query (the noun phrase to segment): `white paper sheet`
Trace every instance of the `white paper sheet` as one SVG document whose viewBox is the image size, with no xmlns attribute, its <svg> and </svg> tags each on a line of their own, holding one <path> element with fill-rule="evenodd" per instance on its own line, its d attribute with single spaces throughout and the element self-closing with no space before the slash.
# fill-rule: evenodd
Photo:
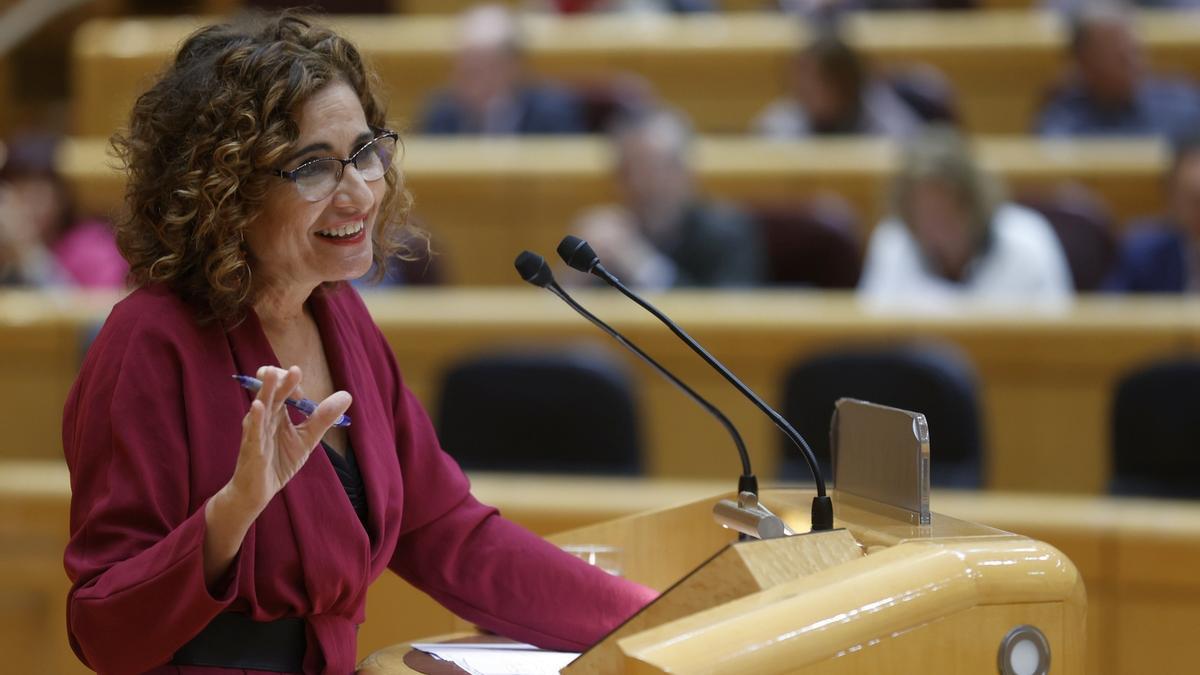
<svg viewBox="0 0 1200 675">
<path fill-rule="evenodd" d="M 412 643 L 412 648 L 428 653 L 440 659 L 452 662 L 471 675 L 558 675 L 561 669 L 578 657 L 580 653 L 545 651 L 524 643 Z"/>
</svg>

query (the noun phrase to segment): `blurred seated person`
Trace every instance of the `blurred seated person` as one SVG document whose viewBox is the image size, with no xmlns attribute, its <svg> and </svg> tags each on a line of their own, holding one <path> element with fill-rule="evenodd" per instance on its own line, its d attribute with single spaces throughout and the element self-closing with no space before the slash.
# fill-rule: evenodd
<svg viewBox="0 0 1200 675">
<path fill-rule="evenodd" d="M 1169 138 L 1180 138 L 1190 134 L 1200 123 L 1200 90 L 1189 80 L 1158 77 L 1147 72 L 1142 52 L 1127 15 L 1118 7 L 1108 4 L 1091 4 L 1074 16 L 1070 44 L 1073 71 L 1044 107 L 1037 123 L 1037 132 L 1043 135 L 1160 135 Z"/>
<path fill-rule="evenodd" d="M 98 220 L 77 218 L 68 186 L 53 167 L 57 138 L 47 135 L 29 135 L 15 138 L 0 154 L 0 229 L 0 284 L 7 285 L 121 288 L 129 269 L 116 246 L 114 235 L 109 224 Z"/>
<path fill-rule="evenodd" d="M 1195 9 L 1200 8 L 1200 0 L 1125 0 L 1124 5 L 1148 9 Z M 1096 2 L 1096 0 L 1043 0 L 1042 5 L 1047 8 L 1062 12 L 1071 13 L 1076 12 Z"/>
<path fill-rule="evenodd" d="M 919 116 L 890 86 L 873 78 L 867 65 L 855 50 L 841 39 L 833 30 L 818 30 L 811 42 L 792 61 L 789 76 L 790 95 L 770 104 L 752 124 L 757 133 L 776 138 L 792 138 L 816 135 L 849 134 L 876 134 L 898 137 L 910 135 L 922 125 Z"/>
<path fill-rule="evenodd" d="M 444 252 L 439 246 L 438 239 L 419 215 L 410 212 L 407 217 L 412 226 L 396 236 L 394 243 L 398 247 L 397 252 L 373 263 L 367 273 L 351 282 L 361 292 L 370 292 L 376 290 L 386 290 L 400 287 L 441 285 L 446 282 Z M 406 208 L 411 208 L 411 200 L 405 194 Z"/>
<path fill-rule="evenodd" d="M 436 286 L 445 283 L 444 265 L 439 255 L 432 250 L 428 241 L 416 238 L 402 242 L 407 252 L 404 256 L 394 255 L 377 265 L 373 265 L 366 274 L 351 283 L 361 292 L 392 289 L 398 287 L 427 286 Z M 381 266 L 383 273 L 377 272 Z"/>
<path fill-rule="evenodd" d="M 533 10 L 548 11 L 565 15 L 593 13 L 630 12 L 679 13 L 710 12 L 716 9 L 712 0 L 535 0 L 526 4 Z"/>
<path fill-rule="evenodd" d="M 1130 226 L 1124 239 L 1116 269 L 1104 285 L 1108 290 L 1142 293 L 1175 293 L 1200 291 L 1200 136 L 1194 136 L 1176 145 L 1168 182 L 1168 212 L 1161 217 L 1146 219 Z"/>
<path fill-rule="evenodd" d="M 629 284 L 643 288 L 751 286 L 763 279 L 765 261 L 758 228 L 746 214 L 729 204 L 708 200 L 697 193 L 689 163 L 690 128 L 680 116 L 663 108 L 635 114 L 617 123 L 613 133 L 617 162 L 616 177 L 622 197 L 622 204 L 593 208 L 578 218 L 573 228 L 576 234 L 589 241 L 608 269 Z"/>
<path fill-rule="evenodd" d="M 946 127 L 933 127 L 910 141 L 903 151 L 902 164 L 890 190 L 892 215 L 878 225 L 870 238 L 859 288 L 860 296 L 879 305 L 926 305 L 932 307 L 969 299 L 1016 306 L 1061 306 L 1073 295 L 1073 286 L 1067 260 L 1052 227 L 1040 214 L 1003 200 L 1000 184 L 974 163 L 965 140 L 956 132 Z"/>
<path fill-rule="evenodd" d="M 462 15 L 459 26 L 459 45 L 451 82 L 447 88 L 434 94 L 427 105 L 421 125 L 422 131 L 431 134 L 564 134 L 581 133 L 585 130 L 584 115 L 579 102 L 570 91 L 551 84 L 533 82 L 525 69 L 517 23 L 512 13 L 501 5 L 480 5 L 468 10 Z"/>
</svg>

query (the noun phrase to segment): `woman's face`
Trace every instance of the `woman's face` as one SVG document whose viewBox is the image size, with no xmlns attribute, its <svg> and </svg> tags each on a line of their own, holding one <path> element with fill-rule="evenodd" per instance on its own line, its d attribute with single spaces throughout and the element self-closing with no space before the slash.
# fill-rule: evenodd
<svg viewBox="0 0 1200 675">
<path fill-rule="evenodd" d="M 797 63 L 793 75 L 793 89 L 797 100 L 804 109 L 814 129 L 840 128 L 850 106 L 836 84 L 812 57 L 802 57 Z"/>
<path fill-rule="evenodd" d="M 907 208 L 910 228 L 927 258 L 942 276 L 952 280 L 960 279 L 972 257 L 972 244 L 970 230 L 970 214 L 956 197 L 951 187 L 938 180 L 927 180 L 917 183 L 909 197 Z"/>
<path fill-rule="evenodd" d="M 336 189 L 321 201 L 311 202 L 302 197 L 295 184 L 283 178 L 269 191 L 262 213 L 247 229 L 246 242 L 253 257 L 252 268 L 255 281 L 279 289 L 309 290 L 324 282 L 354 279 L 365 274 L 372 264 L 372 235 L 387 186 L 385 178 L 366 183 L 353 165 L 347 165 Z M 285 157 L 281 169 L 290 171 L 309 159 L 350 156 L 374 136 L 354 89 L 342 81 L 335 81 L 311 96 L 300 108 L 296 117 L 299 134 L 292 153 Z"/>
</svg>

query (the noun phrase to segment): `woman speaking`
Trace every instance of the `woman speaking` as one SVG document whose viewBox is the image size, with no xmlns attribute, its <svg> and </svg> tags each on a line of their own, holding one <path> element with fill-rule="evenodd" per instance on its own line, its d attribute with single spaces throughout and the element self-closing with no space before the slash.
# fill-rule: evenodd
<svg viewBox="0 0 1200 675">
<path fill-rule="evenodd" d="M 128 216 L 116 229 L 136 289 L 115 307 L 88 354 L 64 410 L 64 446 L 72 483 L 71 522 L 65 565 L 73 583 L 67 602 L 72 647 L 86 664 L 102 673 L 185 673 L 258 672 L 351 673 L 368 585 L 388 567 L 461 616 L 487 629 L 544 647 L 578 650 L 597 640 L 653 598 L 655 592 L 586 564 L 502 518 L 473 498 L 461 469 L 440 448 L 426 413 L 404 384 L 388 345 L 349 281 L 398 252 L 408 201 L 393 160 L 398 146 L 373 76 L 352 43 L 296 14 L 282 14 L 201 29 L 187 39 L 159 81 L 136 101 L 128 127 L 112 141 L 126 169 Z"/>
</svg>

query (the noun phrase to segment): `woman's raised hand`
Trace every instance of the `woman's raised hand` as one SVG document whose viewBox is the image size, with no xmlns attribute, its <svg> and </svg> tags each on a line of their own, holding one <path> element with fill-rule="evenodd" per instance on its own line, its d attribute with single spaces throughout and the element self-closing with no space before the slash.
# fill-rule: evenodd
<svg viewBox="0 0 1200 675">
<path fill-rule="evenodd" d="M 305 463 L 315 447 L 337 418 L 349 408 L 352 398 L 347 392 L 339 391 L 320 402 L 315 412 L 301 424 L 293 426 L 284 403 L 287 398 L 299 399 L 302 374 L 296 365 L 286 370 L 270 366 L 262 366 L 255 375 L 263 384 L 243 421 L 242 439 L 236 468 L 230 485 L 243 503 L 262 509 L 291 479 Z"/>
<path fill-rule="evenodd" d="M 270 501 L 304 465 L 315 446 L 337 418 L 349 408 L 352 399 L 347 392 L 336 392 L 320 403 L 313 415 L 300 425 L 292 424 L 285 407 L 286 398 L 300 398 L 301 370 L 295 366 L 287 370 L 266 366 L 258 369 L 257 376 L 263 383 L 244 420 L 241 443 L 234 475 L 205 505 L 206 530 L 203 551 L 205 580 L 211 591 L 216 592 L 218 579 L 226 572 L 237 553 L 250 526 Z"/>
</svg>

